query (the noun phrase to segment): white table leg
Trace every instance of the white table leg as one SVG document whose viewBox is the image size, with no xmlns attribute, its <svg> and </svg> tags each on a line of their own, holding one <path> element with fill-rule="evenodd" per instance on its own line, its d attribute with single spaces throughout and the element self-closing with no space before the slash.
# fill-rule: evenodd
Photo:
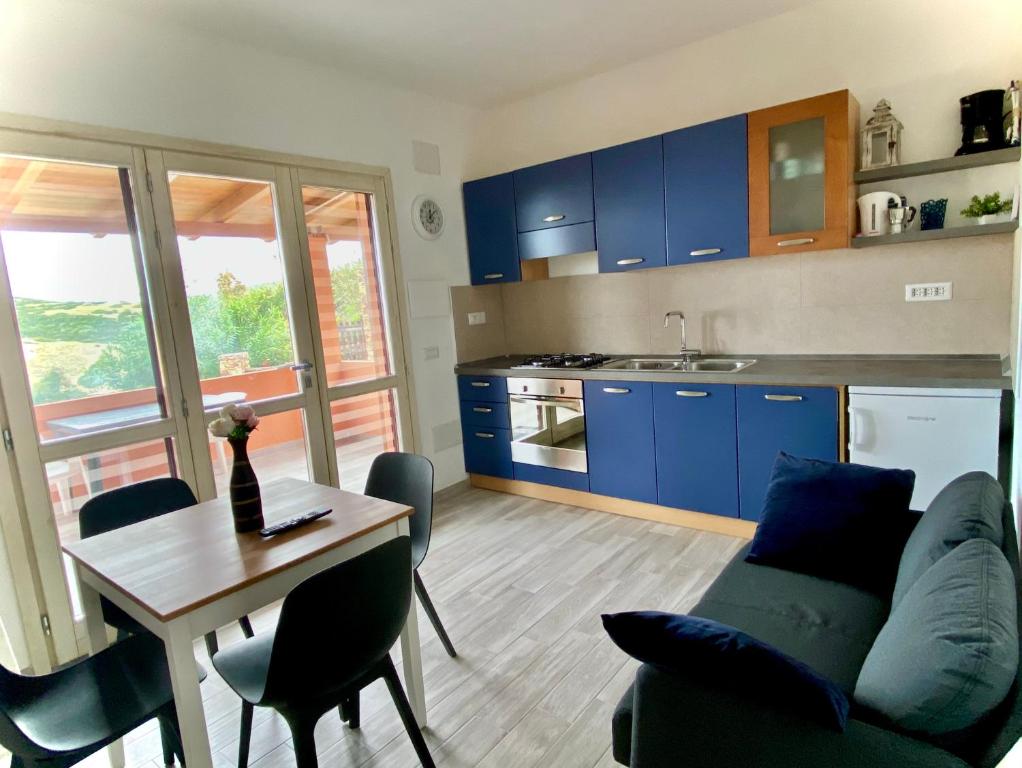
<svg viewBox="0 0 1022 768">
<path fill-rule="evenodd" d="M 192 640 L 187 624 L 187 618 L 182 618 L 167 624 L 168 636 L 165 643 L 178 720 L 181 732 L 185 759 L 188 768 L 212 768 L 212 758 L 201 696 L 198 667 L 193 651 Z"/>
<path fill-rule="evenodd" d="M 75 565 L 87 630 L 90 652 L 93 656 L 109 646 L 106 624 L 104 622 L 99 594 L 83 580 L 80 567 L 77 563 Z M 125 764 L 125 754 L 122 740 L 118 740 L 107 746 L 107 755 L 111 768 L 123 768 Z"/>
<path fill-rule="evenodd" d="M 411 708 L 420 727 L 425 727 L 427 721 L 420 644 L 417 619 L 418 604 L 413 585 L 409 613 L 400 636 L 405 687 Z M 402 518 L 398 524 L 398 535 L 409 535 L 409 528 L 407 518 Z"/>
</svg>

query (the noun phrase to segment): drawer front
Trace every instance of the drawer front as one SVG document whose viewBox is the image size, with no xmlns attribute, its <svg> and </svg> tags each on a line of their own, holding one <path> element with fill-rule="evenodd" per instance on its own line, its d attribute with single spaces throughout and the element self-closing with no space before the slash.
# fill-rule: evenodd
<svg viewBox="0 0 1022 768">
<path fill-rule="evenodd" d="M 591 154 L 587 153 L 513 171 L 518 231 L 523 232 L 565 226 L 594 220 L 593 191 Z"/>
<path fill-rule="evenodd" d="M 590 252 L 596 250 L 596 240 L 594 223 L 589 222 L 573 225 L 527 232 L 519 234 L 519 252 L 522 261 L 579 253 Z"/>
<path fill-rule="evenodd" d="M 517 480 L 555 486 L 582 491 L 590 491 L 589 476 L 585 473 L 568 471 L 559 469 L 515 462 L 514 467 L 514 476 Z"/>
<path fill-rule="evenodd" d="M 740 507 L 741 519 L 759 521 L 771 471 L 778 452 L 783 451 L 800 457 L 832 461 L 838 461 L 838 397 L 835 388 L 813 387 L 738 386 L 736 399 L 737 407 Z"/>
<path fill-rule="evenodd" d="M 507 404 L 487 401 L 461 401 L 461 418 L 462 424 L 489 429 L 509 429 L 509 409 Z"/>
<path fill-rule="evenodd" d="M 462 401 L 483 401 L 507 404 L 507 395 L 506 378 L 497 376 L 473 376 L 463 375 L 458 377 L 459 396 Z"/>
<path fill-rule="evenodd" d="M 489 429 L 463 424 L 463 443 L 466 472 L 509 479 L 513 479 L 513 470 L 510 447 L 510 429 Z"/>
<path fill-rule="evenodd" d="M 658 496 L 660 505 L 736 518 L 739 514 L 735 387 L 731 385 L 702 385 L 658 383 L 654 385 L 654 409 Z"/>
<path fill-rule="evenodd" d="M 590 482 L 590 491 L 604 495 L 652 503 L 657 503 L 653 418 L 652 384 L 648 382 L 598 381 L 586 381 L 584 385 Z"/>
</svg>

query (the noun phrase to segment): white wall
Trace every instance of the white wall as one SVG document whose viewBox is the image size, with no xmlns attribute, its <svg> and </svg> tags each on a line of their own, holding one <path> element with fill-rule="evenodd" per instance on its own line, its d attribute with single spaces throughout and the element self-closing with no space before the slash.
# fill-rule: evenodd
<svg viewBox="0 0 1022 768">
<path fill-rule="evenodd" d="M 705 121 L 847 87 L 860 100 L 864 121 L 880 98 L 887 97 L 904 125 L 904 162 L 948 156 L 959 146 L 958 97 L 985 88 L 1006 87 L 1010 78 L 1022 78 L 1022 1 L 997 0 L 968 8 L 950 0 L 826 0 L 510 104 L 482 112 L 476 122 L 468 165 L 470 179 L 654 134 Z"/>
<path fill-rule="evenodd" d="M 45 0 L 0 0 L 0 111 L 12 112 L 385 166 L 392 170 L 401 258 L 406 282 L 433 281 L 426 287 L 464 283 L 468 278 L 460 189 L 470 109 L 349 76 L 343 72 L 204 37 L 190 30 L 154 25 L 141 16 L 131 16 L 80 2 Z M 451 324 L 444 289 L 440 306 L 427 306 L 412 323 L 413 371 L 419 414 L 418 430 L 423 450 L 436 462 L 438 488 L 464 477 L 460 447 L 433 451 L 433 427 L 459 419 L 452 370 L 454 358 Z M 432 193 L 443 205 L 447 218 L 446 234 L 429 243 L 416 236 L 410 224 L 411 201 L 420 193 Z M 442 175 L 419 174 L 413 170 L 411 142 L 415 138 L 440 146 Z M 423 347 L 439 346 L 439 359 L 425 361 Z"/>
</svg>

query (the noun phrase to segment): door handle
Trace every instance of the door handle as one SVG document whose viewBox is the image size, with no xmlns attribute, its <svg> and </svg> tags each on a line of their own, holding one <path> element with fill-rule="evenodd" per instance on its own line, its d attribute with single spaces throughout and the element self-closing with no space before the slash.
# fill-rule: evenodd
<svg viewBox="0 0 1022 768">
<path fill-rule="evenodd" d="M 542 220 L 547 223 L 557 222 L 565 219 L 565 214 L 557 214 L 555 215 L 551 215 L 545 216 Z"/>
<path fill-rule="evenodd" d="M 477 438 L 488 439 L 492 439 L 496 436 L 492 433 L 480 432 L 476 432 L 475 435 Z"/>
<path fill-rule="evenodd" d="M 616 260 L 616 264 L 621 266 L 625 266 L 638 264 L 643 262 L 646 260 L 643 258 L 628 258 L 624 259 Z"/>
<path fill-rule="evenodd" d="M 764 399 L 769 401 L 786 402 L 796 402 L 804 400 L 803 396 L 797 395 L 769 394 L 764 395 Z"/>
<path fill-rule="evenodd" d="M 699 398 L 706 397 L 710 394 L 704 391 L 679 390 L 675 392 L 676 396 L 683 397 Z"/>
<path fill-rule="evenodd" d="M 848 412 L 851 417 L 849 427 L 850 447 L 854 449 L 860 449 L 865 448 L 866 444 L 864 425 L 865 421 L 859 408 L 849 406 Z"/>
<path fill-rule="evenodd" d="M 811 244 L 815 242 L 815 238 L 809 237 L 799 238 L 778 241 L 776 246 L 783 247 Z"/>
<path fill-rule="evenodd" d="M 605 393 L 612 394 L 627 394 L 631 392 L 630 388 L 612 387 L 605 387 L 601 390 Z"/>
<path fill-rule="evenodd" d="M 492 408 L 485 407 L 481 407 L 477 406 L 478 407 L 473 407 L 473 412 L 487 414 L 494 412 Z"/>
<path fill-rule="evenodd" d="M 487 280 L 492 280 L 499 279 L 504 277 L 504 273 L 488 273 L 483 275 L 483 278 Z"/>
<path fill-rule="evenodd" d="M 313 364 L 304 360 L 300 362 L 293 364 L 289 366 L 290 370 L 295 371 L 309 371 L 313 369 Z"/>
<path fill-rule="evenodd" d="M 718 254 L 722 252 L 722 248 L 708 248 L 704 249 L 699 249 L 690 251 L 689 255 L 693 257 L 697 257 L 713 255 Z"/>
</svg>

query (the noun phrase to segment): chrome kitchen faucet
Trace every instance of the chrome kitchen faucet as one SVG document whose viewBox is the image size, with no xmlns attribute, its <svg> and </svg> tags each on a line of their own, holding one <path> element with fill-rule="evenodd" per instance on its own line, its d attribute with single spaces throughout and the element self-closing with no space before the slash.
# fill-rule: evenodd
<svg viewBox="0 0 1022 768">
<path fill-rule="evenodd" d="M 700 350 L 696 349 L 688 349 L 686 341 L 686 328 L 685 317 L 682 311 L 674 310 L 666 313 L 664 319 L 664 326 L 666 329 L 669 325 L 669 321 L 672 316 L 676 316 L 680 319 L 681 345 L 680 355 L 685 358 L 691 358 L 700 354 Z"/>
</svg>

